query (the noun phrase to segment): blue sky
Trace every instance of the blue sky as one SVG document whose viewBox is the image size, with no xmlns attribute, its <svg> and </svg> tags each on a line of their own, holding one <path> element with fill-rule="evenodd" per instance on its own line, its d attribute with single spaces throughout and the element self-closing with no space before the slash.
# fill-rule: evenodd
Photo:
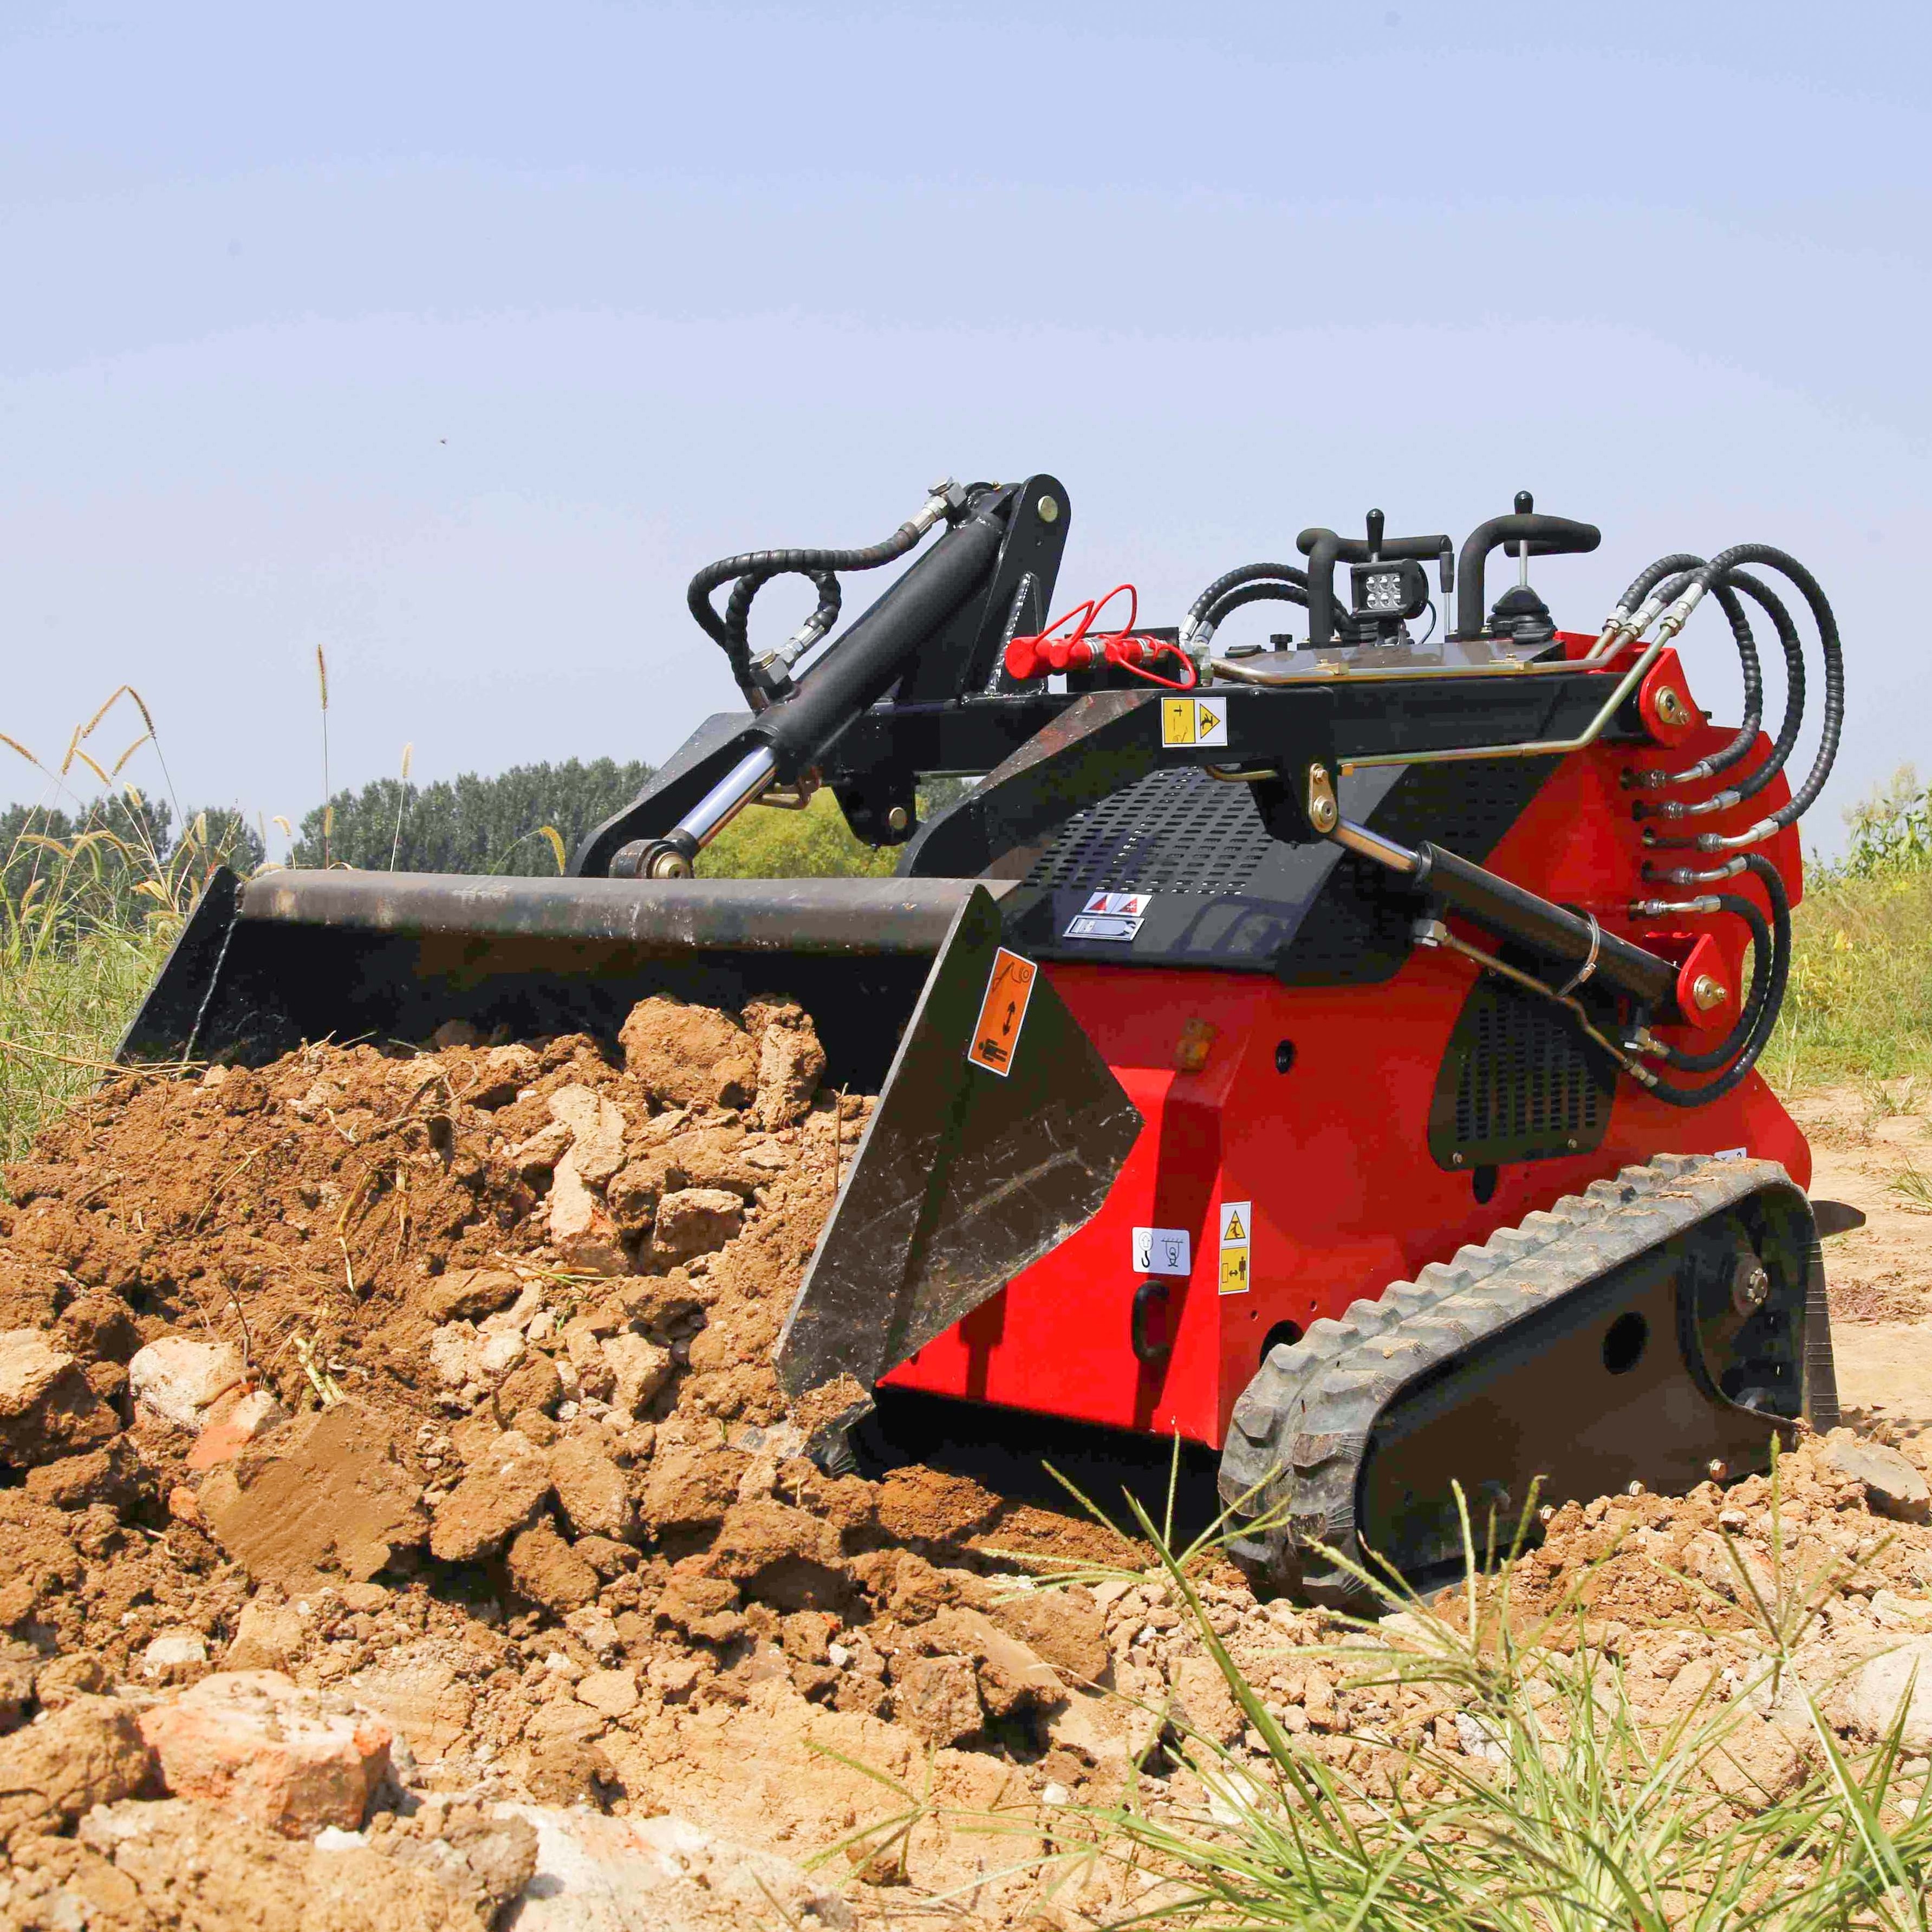
<svg viewBox="0 0 1932 1932">
<path fill-rule="evenodd" d="M 1172 618 L 1220 571 L 1380 504 L 1395 529 L 1462 530 L 1528 486 L 1542 508 L 1600 522 L 1602 551 L 1538 573 L 1562 621 L 1591 628 L 1624 581 L 1659 551 L 1757 539 L 1786 544 L 1822 577 L 1845 628 L 1852 700 L 1840 774 L 1809 829 L 1834 843 L 1839 806 L 1927 745 L 1922 566 L 1928 518 L 1930 9 L 1903 6 L 1340 7 L 584 5 L 56 6 L 8 0 L 0 21 L 0 729 L 48 755 L 124 680 L 150 702 L 182 796 L 298 818 L 321 789 L 313 652 L 328 650 L 334 781 L 389 773 L 408 740 L 418 778 L 569 754 L 661 757 L 732 693 L 716 653 L 683 613 L 684 581 L 714 554 L 770 543 L 870 541 L 901 520 L 932 476 L 1060 475 L 1074 508 L 1062 602 L 1131 578 L 1148 616 Z M 1689 634 L 1694 687 L 1718 700 L 1734 687 L 1714 612 Z M 0 796 L 38 796 L 34 773 L 0 764 Z"/>
</svg>

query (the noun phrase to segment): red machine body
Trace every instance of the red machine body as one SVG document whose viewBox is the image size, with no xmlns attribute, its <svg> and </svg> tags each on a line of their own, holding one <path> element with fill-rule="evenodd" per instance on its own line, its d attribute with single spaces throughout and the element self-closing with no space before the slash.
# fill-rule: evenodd
<svg viewBox="0 0 1932 1932">
<path fill-rule="evenodd" d="M 1801 1187 L 1810 1178 L 1808 1145 L 1760 1075 L 1697 1110 L 1674 1109 L 1619 1079 L 1606 1133 L 1593 1151 L 1462 1172 L 1432 1160 L 1423 1130 L 1451 1033 L 1479 969 L 1452 952 L 1418 949 L 1394 980 L 1360 987 L 1292 988 L 1252 974 L 1054 963 L 1044 969 L 1144 1117 L 1146 1126 L 1100 1215 L 886 1378 L 890 1384 L 1222 1446 L 1232 1409 L 1271 1346 L 1531 1214 L 1660 1151 L 1744 1154 L 1778 1161 Z M 1738 921 L 1717 916 L 1633 921 L 1646 854 L 1622 777 L 1654 752 L 1644 743 L 1601 744 L 1564 758 L 1494 851 L 1496 871 L 1674 960 L 1718 961 L 1730 997 L 1717 1017 L 1728 1027 L 1742 995 L 1745 948 Z M 1732 832 L 1790 796 L 1781 776 L 1756 800 L 1703 823 Z M 1799 840 L 1787 829 L 1765 848 L 1796 902 L 1802 890 Z M 1672 748 L 1700 756 L 1732 734 L 1700 722 Z M 1151 1252 L 1146 1230 L 1170 1250 L 1185 1237 L 1185 1260 Z M 1694 1048 L 1696 1031 L 1681 1026 L 1664 1036 Z"/>
</svg>

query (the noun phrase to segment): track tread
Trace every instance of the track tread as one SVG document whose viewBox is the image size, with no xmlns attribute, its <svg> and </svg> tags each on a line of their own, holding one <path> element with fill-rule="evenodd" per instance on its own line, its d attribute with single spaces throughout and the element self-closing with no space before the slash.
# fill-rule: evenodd
<svg viewBox="0 0 1932 1932">
<path fill-rule="evenodd" d="M 1665 1154 L 1598 1181 L 1490 1237 L 1348 1308 L 1338 1321 L 1318 1320 L 1298 1342 L 1276 1347 L 1237 1404 L 1220 1469 L 1222 1501 L 1250 1517 L 1287 1506 L 1287 1540 L 1301 1551 L 1300 1588 L 1315 1600 L 1343 1601 L 1360 1594 L 1354 1578 L 1306 1548 L 1318 1541 L 1360 1562 L 1354 1513 L 1357 1478 L 1379 1413 L 1414 1376 L 1768 1184 L 1792 1185 L 1782 1166 L 1771 1161 Z M 1245 1559 L 1277 1570 L 1289 1554 L 1278 1531 L 1273 1538 L 1247 1536 L 1234 1546 Z"/>
</svg>

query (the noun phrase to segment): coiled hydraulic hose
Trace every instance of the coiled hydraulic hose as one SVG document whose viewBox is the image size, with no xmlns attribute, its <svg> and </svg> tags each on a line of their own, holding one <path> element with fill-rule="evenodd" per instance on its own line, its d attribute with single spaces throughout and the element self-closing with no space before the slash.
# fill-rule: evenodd
<svg viewBox="0 0 1932 1932">
<path fill-rule="evenodd" d="M 1762 704 L 1761 676 L 1749 627 L 1734 593 L 1741 590 L 1761 605 L 1772 620 L 1784 656 L 1787 685 L 1786 708 L 1778 736 L 1768 755 L 1737 782 L 1696 803 L 1663 800 L 1638 808 L 1638 816 L 1676 819 L 1706 815 L 1730 809 L 1760 791 L 1784 768 L 1802 723 L 1806 688 L 1806 672 L 1802 638 L 1786 604 L 1760 580 L 1739 570 L 1729 573 L 1713 590 L 1730 620 L 1746 670 L 1748 735 L 1743 727 L 1720 754 L 1713 754 L 1676 773 L 1646 775 L 1657 784 L 1672 788 L 1717 774 L 1728 767 L 1754 742 Z M 1692 574 L 1686 572 L 1664 586 L 1664 594 L 1673 598 L 1689 586 Z"/>
<path fill-rule="evenodd" d="M 1717 1079 L 1695 1086 L 1681 1086 L 1654 1076 L 1646 1082 L 1646 1090 L 1666 1104 L 1684 1108 L 1703 1106 L 1732 1090 L 1752 1071 L 1770 1038 L 1781 1007 L 1791 962 L 1790 898 L 1776 868 L 1760 854 L 1744 854 L 1742 867 L 1764 884 L 1772 913 L 1769 928 L 1754 904 L 1736 895 L 1718 895 L 1716 909 L 1743 918 L 1751 932 L 1754 976 L 1753 991 L 1736 1024 L 1719 1046 L 1704 1053 L 1688 1053 L 1657 1042 L 1655 1050 L 1667 1064 L 1680 1071 L 1696 1072 L 1724 1067 Z"/>
<path fill-rule="evenodd" d="M 754 710 L 770 697 L 754 674 L 747 637 L 752 604 L 762 588 L 776 577 L 794 574 L 806 577 L 819 592 L 819 604 L 788 645 L 787 664 L 829 630 L 839 614 L 842 596 L 835 573 L 874 570 L 905 555 L 942 515 L 954 515 L 971 496 L 949 481 L 934 487 L 924 507 L 883 542 L 853 549 L 794 548 L 745 553 L 716 561 L 698 572 L 688 586 L 687 605 L 696 621 L 724 650 L 735 681 Z M 714 590 L 728 582 L 734 586 L 722 616 L 711 601 Z"/>
</svg>

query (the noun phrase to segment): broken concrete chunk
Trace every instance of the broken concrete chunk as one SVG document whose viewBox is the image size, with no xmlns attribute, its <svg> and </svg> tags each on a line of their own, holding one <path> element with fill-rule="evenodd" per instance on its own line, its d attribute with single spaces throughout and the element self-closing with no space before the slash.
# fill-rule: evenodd
<svg viewBox="0 0 1932 1932">
<path fill-rule="evenodd" d="M 268 1433 L 288 1419 L 286 1413 L 268 1390 L 232 1389 L 210 1405 L 187 1462 L 190 1470 L 204 1471 L 232 1460 L 249 1443 Z"/>
<path fill-rule="evenodd" d="M 1880 1514 L 1903 1520 L 1923 1522 L 1932 1516 L 1932 1489 L 1924 1474 L 1898 1450 L 1875 1442 L 1834 1440 L 1825 1448 L 1822 1460 L 1835 1472 L 1862 1484 L 1869 1504 Z"/>
<path fill-rule="evenodd" d="M 917 1658 L 893 1677 L 894 1715 L 928 1744 L 940 1748 L 958 1744 L 982 1728 L 985 1714 L 981 1706 L 975 1666 L 970 1658 L 956 1654 Z"/>
<path fill-rule="evenodd" d="M 1846 1716 L 1874 1739 L 1885 1738 L 1904 1714 L 1900 1740 L 1903 1754 L 1908 1756 L 1932 1752 L 1932 1635 L 1908 1639 L 1866 1662 L 1851 1680 L 1843 1701 Z"/>
<path fill-rule="evenodd" d="M 754 1111 L 758 1125 L 769 1131 L 798 1124 L 809 1111 L 826 1066 L 826 1058 L 811 1020 L 800 1010 L 793 1006 L 778 1020 L 765 1028 L 760 1042 L 758 1078 Z"/>
<path fill-rule="evenodd" d="M 279 1672 L 263 1671 L 218 1673 L 142 1714 L 140 1733 L 157 1756 L 168 1794 L 208 1802 L 286 1837 L 310 1838 L 327 1826 L 350 1831 L 359 1828 L 388 1766 L 392 1734 L 388 1726 L 368 1713 L 326 1713 L 316 1693 L 303 1690 Z"/>
<path fill-rule="evenodd" d="M 604 1275 L 619 1275 L 628 1272 L 628 1262 L 616 1224 L 591 1190 L 576 1166 L 574 1151 L 561 1160 L 556 1169 L 547 1209 L 548 1232 L 552 1246 L 566 1266 L 578 1271 Z"/>
<path fill-rule="evenodd" d="M 636 1415 L 669 1382 L 676 1364 L 669 1349 L 641 1336 L 626 1333 L 610 1336 L 598 1344 L 600 1355 L 613 1376 L 612 1404 L 626 1414 Z"/>
<path fill-rule="evenodd" d="M 526 1180 L 534 1180 L 550 1172 L 570 1148 L 573 1137 L 571 1128 L 564 1120 L 555 1120 L 510 1150 L 508 1159 Z"/>
<path fill-rule="evenodd" d="M 138 1412 L 185 1430 L 199 1429 L 204 1413 L 218 1398 L 242 1383 L 244 1370 L 238 1354 L 227 1345 L 172 1335 L 162 1338 L 137 1351 L 128 1364 L 130 1390 Z"/>
<path fill-rule="evenodd" d="M 716 1250 L 736 1236 L 742 1227 L 744 1203 L 739 1194 L 722 1188 L 691 1188 L 668 1193 L 657 1204 L 650 1248 L 653 1258 L 665 1263 L 680 1262 Z"/>
<path fill-rule="evenodd" d="M 559 1088 L 549 1096 L 548 1104 L 554 1122 L 566 1126 L 572 1137 L 570 1157 L 575 1171 L 590 1186 L 600 1187 L 610 1180 L 623 1164 L 626 1123 L 622 1113 L 611 1101 L 587 1087 L 576 1084 Z"/>
</svg>

